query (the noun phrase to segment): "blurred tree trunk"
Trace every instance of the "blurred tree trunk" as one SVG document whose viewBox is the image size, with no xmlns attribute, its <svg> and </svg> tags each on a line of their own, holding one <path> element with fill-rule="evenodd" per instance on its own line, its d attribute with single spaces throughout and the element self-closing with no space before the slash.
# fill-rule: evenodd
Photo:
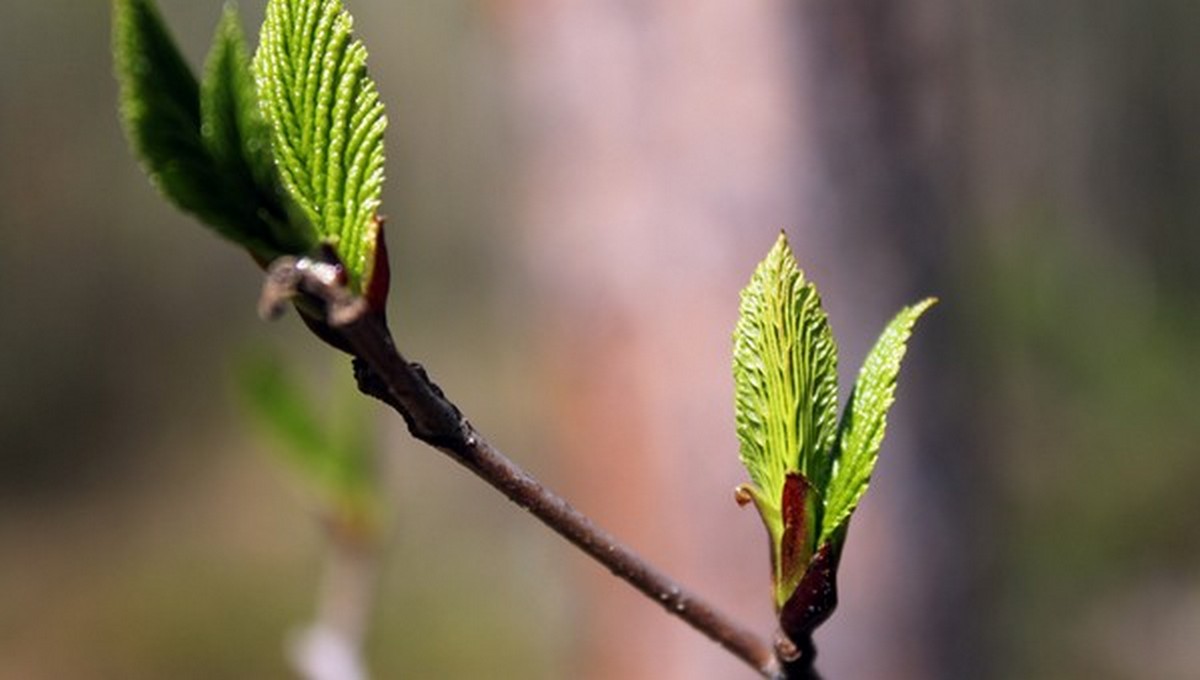
<svg viewBox="0 0 1200 680">
<path fill-rule="evenodd" d="M 566 496 L 649 558 L 769 635 L 773 631 L 766 541 L 757 517 L 735 508 L 730 491 L 743 478 L 733 434 L 730 340 L 740 289 L 780 228 L 786 228 L 807 272 L 821 287 L 843 347 L 843 397 L 869 344 L 898 306 L 944 286 L 951 217 L 957 101 L 948 92 L 954 81 L 953 4 L 919 3 L 921 12 L 895 10 L 886 2 L 753 3 L 648 1 L 555 3 L 548 0 L 512 0 L 493 3 L 511 47 L 521 148 L 519 212 L 535 288 L 554 450 L 563 457 Z M 906 385 L 878 483 L 858 521 L 845 559 L 843 609 L 818 636 L 821 668 L 831 677 L 937 678 L 942 644 L 958 643 L 941 624 L 963 601 L 962 555 L 953 554 L 972 514 L 949 521 L 950 494 L 972 492 L 959 483 L 960 466 L 945 456 L 957 443 L 941 429 L 954 406 L 911 404 L 940 385 Z M 676 623 L 607 574 L 587 564 L 580 571 L 579 676 L 590 678 L 711 678 L 752 677 L 716 646 Z M 919 431 L 912 422 L 917 415 L 936 425 Z"/>
<path fill-rule="evenodd" d="M 868 322 L 842 341 L 844 369 L 854 369 L 881 325 L 900 305 L 924 295 L 942 295 L 942 304 L 920 329 L 909 364 L 873 494 L 896 494 L 896 500 L 878 499 L 891 507 L 881 529 L 901 544 L 876 560 L 852 561 L 843 569 L 844 617 L 886 628 L 844 638 L 862 653 L 844 677 L 980 678 L 989 666 L 985 657 L 986 593 L 979 588 L 990 563 L 990 498 L 974 418 L 982 398 L 972 381 L 974 356 L 968 334 L 974 313 L 968 301 L 949 296 L 963 279 L 965 259 L 977 251 L 973 230 L 968 229 L 970 184 L 967 161 L 967 14 L 962 4 L 949 0 L 924 0 L 903 4 L 879 0 L 816 0 L 797 4 L 798 41 L 807 69 L 803 109 L 815 131 L 813 151 L 820 155 L 822 192 L 810 202 L 836 231 L 834 290 L 849 293 L 851 301 L 830 300 L 835 318 L 844 308 Z M 891 603 L 890 612 L 876 618 L 867 614 L 881 603 L 859 598 L 860 588 Z M 863 550 L 861 530 L 848 549 Z M 864 512 L 856 532 L 872 517 Z M 899 594 L 887 592 L 891 586 L 908 589 Z M 878 581 L 896 579 L 880 590 Z M 880 563 L 900 559 L 883 570 Z"/>
</svg>

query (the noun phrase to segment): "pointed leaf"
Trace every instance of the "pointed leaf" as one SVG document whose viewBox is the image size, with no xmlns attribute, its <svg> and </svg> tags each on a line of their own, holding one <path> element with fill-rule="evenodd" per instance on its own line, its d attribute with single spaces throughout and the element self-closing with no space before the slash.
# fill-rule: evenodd
<svg viewBox="0 0 1200 680">
<path fill-rule="evenodd" d="M 225 200 L 237 217 L 239 225 L 267 246 L 261 256 L 270 259 L 285 254 L 304 253 L 317 244 L 316 233 L 299 212 L 288 208 L 290 200 L 281 186 L 271 153 L 270 131 L 261 115 L 243 32 L 235 9 L 227 4 L 220 22 L 206 64 L 201 90 L 201 136 L 226 186 Z"/>
<path fill-rule="evenodd" d="M 350 275 L 352 286 L 360 292 L 368 288 L 375 262 L 379 225 L 376 216 L 382 189 L 384 156 L 383 135 L 386 124 L 384 109 L 366 67 L 367 50 L 352 35 L 352 20 L 339 0 L 269 0 L 254 66 L 263 111 L 271 129 L 272 145 L 284 186 L 323 240 L 332 243 Z"/>
<path fill-rule="evenodd" d="M 826 501 L 820 543 L 828 541 L 847 520 L 867 488 L 886 429 L 886 415 L 893 402 L 898 374 L 908 339 L 917 320 L 937 300 L 931 298 L 903 309 L 888 325 L 865 360 L 840 425 L 838 454 Z"/>
<path fill-rule="evenodd" d="M 790 472 L 801 473 L 815 491 L 824 496 L 836 433 L 837 349 L 815 287 L 805 279 L 782 233 L 771 251 L 759 265 L 741 296 L 740 317 L 734 333 L 734 362 L 736 420 L 741 459 L 755 485 L 762 489 L 762 495 L 778 509 L 786 475 Z"/>
<path fill-rule="evenodd" d="M 194 75 L 183 59 L 154 4 L 148 0 L 114 0 L 114 51 L 116 75 L 120 84 L 120 105 L 123 123 L 131 143 L 155 185 L 176 205 L 210 223 L 221 222 L 221 209 L 212 198 L 220 181 L 200 136 L 199 87 Z"/>
<path fill-rule="evenodd" d="M 270 132 L 258 109 L 257 96 L 244 36 L 236 11 L 228 4 L 224 10 L 205 65 L 201 105 L 203 138 L 215 160 L 228 167 L 238 167 L 257 184 L 265 185 L 274 180 L 275 174 L 270 149 Z"/>
</svg>

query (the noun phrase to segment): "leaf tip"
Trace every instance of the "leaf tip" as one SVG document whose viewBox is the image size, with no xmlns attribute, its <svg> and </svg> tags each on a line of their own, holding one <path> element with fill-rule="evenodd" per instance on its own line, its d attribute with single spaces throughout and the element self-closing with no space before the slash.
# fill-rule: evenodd
<svg viewBox="0 0 1200 680">
<path fill-rule="evenodd" d="M 941 301 L 937 296 L 929 296 L 911 306 L 911 308 L 918 316 L 922 314 L 932 307 L 936 305 Z"/>
<path fill-rule="evenodd" d="M 798 268 L 798 263 L 796 260 L 786 233 L 783 229 L 781 229 L 766 259 L 771 262 L 785 262 L 795 264 Z"/>
</svg>

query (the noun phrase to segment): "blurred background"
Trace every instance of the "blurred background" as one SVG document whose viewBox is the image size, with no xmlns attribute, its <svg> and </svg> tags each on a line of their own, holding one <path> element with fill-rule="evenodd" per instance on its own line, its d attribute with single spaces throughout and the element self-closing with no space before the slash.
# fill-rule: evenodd
<svg viewBox="0 0 1200 680">
<path fill-rule="evenodd" d="M 1200 421 L 1195 390 L 1200 378 L 1200 4 L 1189 2 L 778 0 L 750 3 L 709 0 L 466 0 L 459 2 L 350 1 L 389 115 L 386 209 L 393 266 L 392 323 L 399 341 L 502 449 L 640 552 L 766 635 L 772 631 L 766 545 L 758 519 L 732 502 L 732 488 L 745 479 L 736 459 L 728 353 L 739 291 L 781 227 L 823 294 L 842 353 L 843 395 L 875 335 L 898 306 L 933 293 L 943 301 L 917 328 L 878 472 L 846 545 L 840 609 L 816 636 L 826 678 L 1194 678 L 1200 675 Z M 327 548 L 318 500 L 247 413 L 235 367 L 257 351 L 280 356 L 318 394 L 349 366 L 308 335 L 294 317 L 268 325 L 254 315 L 260 275 L 248 258 L 160 200 L 125 147 L 111 73 L 109 3 L 8 0 L 0 31 L 0 678 L 288 678 L 287 644 L 314 614 Z M 383 478 L 385 556 L 377 578 L 366 653 L 376 678 L 752 678 L 750 671 L 603 571 L 442 456 L 410 441 L 396 417 L 363 399 Z M 222 3 L 161 0 L 162 10 L 193 65 L 201 64 Z M 253 44 L 265 2 L 240 4 Z"/>
</svg>

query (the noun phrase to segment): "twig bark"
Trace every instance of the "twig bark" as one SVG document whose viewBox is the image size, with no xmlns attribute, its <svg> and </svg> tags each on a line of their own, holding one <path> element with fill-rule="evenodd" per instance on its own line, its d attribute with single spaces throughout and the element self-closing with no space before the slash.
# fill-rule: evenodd
<svg viewBox="0 0 1200 680">
<path fill-rule="evenodd" d="M 770 680 L 788 680 L 794 676 L 782 667 L 771 645 L 671 579 L 620 542 L 512 462 L 479 433 L 418 364 L 407 361 L 396 349 L 382 312 L 370 309 L 363 300 L 349 293 L 340 270 L 306 258 L 282 258 L 271 265 L 259 307 L 265 316 L 275 316 L 286 306 L 282 303 L 298 295 L 300 309 L 321 308 L 327 323 L 317 333 L 328 341 L 327 332 L 337 337 L 333 344 L 353 354 L 355 374 L 361 391 L 390 405 L 403 417 L 412 436 L 444 452 L 618 576 L 756 670 L 761 676 Z M 322 326 L 322 322 L 308 317 L 305 322 Z"/>
</svg>

